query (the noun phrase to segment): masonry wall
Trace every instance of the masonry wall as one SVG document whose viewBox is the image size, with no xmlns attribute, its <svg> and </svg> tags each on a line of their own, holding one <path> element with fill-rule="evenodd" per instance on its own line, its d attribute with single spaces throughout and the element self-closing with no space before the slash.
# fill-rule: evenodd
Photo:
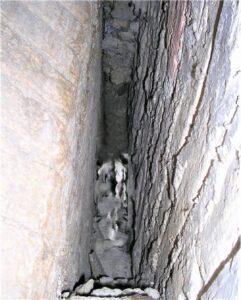
<svg viewBox="0 0 241 300">
<path fill-rule="evenodd" d="M 241 63 L 239 56 L 241 43 L 240 34 L 240 21 L 241 11 L 239 1 L 150 1 L 145 4 L 147 12 L 143 16 L 139 33 L 130 98 L 129 125 L 130 151 L 134 174 L 135 192 L 135 242 L 133 250 L 133 268 L 137 283 L 144 285 L 153 282 L 160 291 L 163 299 L 240 299 L 240 270 L 240 244 L 241 178 L 240 169 L 241 141 L 240 137 L 241 127 L 240 101 Z"/>
<path fill-rule="evenodd" d="M 32 1 L 5 1 L 1 3 L 2 14 L 1 25 L 3 33 L 2 52 L 2 93 L 1 116 L 2 166 L 3 174 L 1 179 L 3 199 L 2 203 L 2 288 L 1 299 L 55 299 L 60 291 L 66 287 L 70 288 L 83 276 L 91 276 L 88 258 L 90 236 L 92 225 L 93 180 L 94 181 L 97 117 L 100 104 L 100 86 L 101 68 L 100 64 L 101 14 L 100 3 L 88 1 L 79 2 L 55 1 L 38 2 Z"/>
<path fill-rule="evenodd" d="M 128 143 L 127 132 L 127 105 L 129 82 L 130 84 L 133 59 L 136 42 L 135 38 L 137 34 L 139 25 L 138 14 L 134 9 L 134 5 L 127 1 L 103 1 L 103 41 L 102 45 L 103 91 L 102 95 L 103 109 L 104 128 L 103 135 L 103 149 L 101 155 L 102 157 L 109 156 L 112 154 L 117 155 L 122 152 L 126 152 Z"/>
</svg>

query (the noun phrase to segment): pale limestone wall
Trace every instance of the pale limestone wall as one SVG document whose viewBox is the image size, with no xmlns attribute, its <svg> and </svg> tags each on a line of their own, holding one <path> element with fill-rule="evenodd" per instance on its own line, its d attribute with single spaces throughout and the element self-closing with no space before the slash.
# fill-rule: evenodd
<svg viewBox="0 0 241 300">
<path fill-rule="evenodd" d="M 57 291 L 65 287 L 72 287 L 81 275 L 90 276 L 88 255 L 92 213 L 95 145 L 97 108 L 99 104 L 100 70 L 100 35 L 101 29 L 99 4 L 95 2 L 56 2 L 52 1 L 40 2 L 19 2 L 8 1 L 1 3 L 3 36 L 2 45 L 2 87 L 1 120 L 2 168 L 3 174 L 1 179 L 2 203 L 2 242 L 1 247 L 3 252 L 2 265 L 2 289 L 1 299 L 56 299 Z"/>
<path fill-rule="evenodd" d="M 146 5 L 146 11 L 141 26 L 135 63 L 135 71 L 130 98 L 130 151 L 134 171 L 135 197 L 135 243 L 133 251 L 134 273 L 138 283 L 149 284 L 152 280 L 161 293 L 163 299 L 216 299 L 220 300 L 241 299 L 241 274 L 240 245 L 241 223 L 240 219 L 241 205 L 241 174 L 240 170 L 241 150 L 241 113 L 240 109 L 241 83 L 241 45 L 240 30 L 241 5 L 236 1 L 170 1 L 161 3 L 157 1 L 149 1 Z"/>
</svg>

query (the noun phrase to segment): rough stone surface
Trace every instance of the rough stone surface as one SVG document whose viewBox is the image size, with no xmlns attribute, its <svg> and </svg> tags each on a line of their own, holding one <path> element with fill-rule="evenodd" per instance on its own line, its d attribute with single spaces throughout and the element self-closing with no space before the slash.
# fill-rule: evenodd
<svg viewBox="0 0 241 300">
<path fill-rule="evenodd" d="M 118 1 L 109 1 L 104 7 L 105 18 L 103 44 L 104 108 L 108 152 L 122 151 L 127 148 L 126 127 L 127 91 L 131 83 L 129 99 L 129 135 L 134 191 L 133 212 L 128 220 L 128 226 L 134 222 L 133 269 L 135 278 L 128 281 L 126 286 L 153 286 L 161 292 L 161 299 L 241 299 L 240 215 L 241 207 L 240 143 L 241 121 L 240 109 L 241 53 L 240 29 L 241 9 L 239 1 Z M 90 237 L 92 228 L 96 138 L 102 141 L 101 127 L 97 125 L 101 119 L 100 90 L 100 60 L 101 10 L 98 1 L 1 1 L 2 52 L 1 159 L 3 174 L 1 178 L 2 206 L 2 282 L 1 299 L 56 299 L 62 291 L 72 290 L 75 283 L 82 277 L 90 277 L 89 259 Z M 153 299 L 145 294 L 124 296 L 118 297 L 77 296 L 71 293 L 70 299 Z M 117 278 L 114 283 L 125 283 L 125 278 Z M 96 269 L 101 268 L 101 263 L 95 262 Z M 134 53 L 135 57 L 133 71 L 131 66 Z M 130 267 L 129 256 L 125 263 Z M 156 293 L 148 288 L 149 295 Z M 114 265 L 109 265 L 110 273 Z"/>
<path fill-rule="evenodd" d="M 89 242 L 92 226 L 93 185 L 95 173 L 95 141 L 100 91 L 100 66 L 101 10 L 97 2 L 45 1 L 5 1 L 1 3 L 2 55 L 2 68 L 1 138 L 2 150 L 1 159 L 3 172 L 1 190 L 3 195 L 2 206 L 2 241 L 1 246 L 3 251 L 2 266 L 2 284 L 1 299 L 56 299 L 58 292 L 66 287 L 72 287 L 79 279 L 81 275 L 90 276 L 90 270 L 88 258 Z"/>
<path fill-rule="evenodd" d="M 91 294 L 91 295 L 96 296 L 114 296 L 112 297 L 120 296 L 122 293 L 123 292 L 119 289 L 111 289 L 106 287 L 102 287 L 104 288 L 94 290 Z"/>
<path fill-rule="evenodd" d="M 132 295 L 130 296 L 112 297 L 105 297 L 91 296 L 87 297 L 83 296 L 74 296 L 69 299 L 74 300 L 80 300 L 84 299 L 89 300 L 108 300 L 112 299 L 119 300 L 153 300 L 152 298 L 148 296 L 138 295 Z"/>
<path fill-rule="evenodd" d="M 147 12 L 138 37 L 133 79 L 130 95 L 130 122 L 129 126 L 130 150 L 133 165 L 135 196 L 135 242 L 133 250 L 133 269 L 137 283 L 144 285 L 153 281 L 155 286 L 161 293 L 161 299 L 240 299 L 240 267 L 240 244 L 241 178 L 240 169 L 241 141 L 240 88 L 241 76 L 240 3 L 236 1 L 150 1 L 145 3 Z"/>
<path fill-rule="evenodd" d="M 155 299 L 159 299 L 160 297 L 160 295 L 158 291 L 152 288 L 147 288 L 143 291 L 152 298 Z"/>
<path fill-rule="evenodd" d="M 103 48 L 102 66 L 103 64 L 103 91 L 102 95 L 103 99 L 104 126 L 103 149 L 104 157 L 106 152 L 109 153 L 118 154 L 127 150 L 127 105 L 128 89 L 131 78 L 131 68 L 134 54 L 135 44 L 135 40 L 138 30 L 139 22 L 137 22 L 138 14 L 135 14 L 133 3 L 126 1 L 103 1 L 103 20 L 104 24 L 102 50 Z"/>
<path fill-rule="evenodd" d="M 76 294 L 79 295 L 86 295 L 90 293 L 94 287 L 94 281 L 95 280 L 91 279 L 89 280 L 85 283 L 79 286 L 75 289 Z"/>
<path fill-rule="evenodd" d="M 127 289 L 113 288 L 112 288 L 104 286 L 101 288 L 96 288 L 89 293 L 88 294 L 84 293 L 84 295 L 80 295 L 82 294 L 77 295 L 78 289 L 79 291 L 79 287 L 75 288 L 68 297 L 65 297 L 65 292 L 62 293 L 62 295 L 61 299 L 86 299 L 141 299 L 151 299 L 155 300 L 160 298 L 159 292 L 156 290 L 152 288 L 145 288 L 145 290 L 143 290 L 139 288 L 125 288 Z M 94 282 L 94 281 L 95 280 L 91 279 L 89 281 L 80 286 L 88 286 L 91 281 L 91 287 L 93 287 L 93 285 L 99 284 L 98 280 Z"/>
<path fill-rule="evenodd" d="M 106 281 L 109 285 L 114 284 L 115 279 L 121 279 L 126 280 L 132 277 L 131 272 L 131 261 L 130 248 L 132 232 L 132 227 L 128 219 L 132 219 L 130 206 L 129 203 L 129 196 L 126 192 L 126 187 L 128 184 L 127 159 L 126 164 L 122 163 L 121 158 L 120 159 L 110 160 L 103 163 L 97 170 L 97 177 L 95 191 L 95 209 L 96 213 L 93 224 L 92 244 L 90 256 L 90 262 L 93 278 L 97 278 L 102 279 L 102 282 Z"/>
</svg>

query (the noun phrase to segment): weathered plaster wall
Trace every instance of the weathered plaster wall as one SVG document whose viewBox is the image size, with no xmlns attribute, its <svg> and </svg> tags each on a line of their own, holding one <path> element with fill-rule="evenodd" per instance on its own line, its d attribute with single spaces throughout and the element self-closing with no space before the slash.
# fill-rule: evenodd
<svg viewBox="0 0 241 300">
<path fill-rule="evenodd" d="M 135 244 L 133 250 L 134 273 L 138 282 L 144 284 L 153 281 L 160 291 L 164 299 L 240 299 L 240 246 L 241 176 L 240 172 L 241 130 L 240 98 L 241 66 L 240 53 L 241 49 L 240 28 L 241 7 L 239 1 L 148 1 L 147 12 L 142 19 L 134 67 L 135 71 L 130 94 L 130 150 L 134 172 L 136 207 L 135 216 Z"/>
<path fill-rule="evenodd" d="M 2 168 L 3 172 L 1 189 L 3 194 L 2 215 L 2 269 L 3 277 L 1 299 L 56 299 L 56 293 L 65 287 L 72 287 L 81 275 L 90 276 L 88 256 L 91 227 L 95 154 L 96 119 L 99 105 L 100 69 L 101 10 L 97 2 L 85 1 L 70 2 L 64 1 L 27 1 L 7 1 L 1 3 L 2 15 L 2 95 L 1 114 Z"/>
</svg>

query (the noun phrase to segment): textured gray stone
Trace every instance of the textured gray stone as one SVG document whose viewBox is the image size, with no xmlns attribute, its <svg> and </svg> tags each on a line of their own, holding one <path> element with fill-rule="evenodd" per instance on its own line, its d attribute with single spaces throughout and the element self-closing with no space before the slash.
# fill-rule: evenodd
<svg viewBox="0 0 241 300">
<path fill-rule="evenodd" d="M 133 14 L 132 10 L 128 5 L 128 1 L 116 1 L 114 4 L 114 8 L 111 12 L 112 17 L 115 19 L 123 20 L 128 21 L 132 20 L 136 17 Z"/>
<path fill-rule="evenodd" d="M 139 29 L 139 22 L 131 22 L 130 24 L 130 28 L 131 30 L 134 34 L 138 33 Z"/>
<path fill-rule="evenodd" d="M 125 20 L 122 20 L 114 18 L 112 25 L 117 29 L 127 29 L 129 24 L 128 24 L 129 22 Z"/>
<path fill-rule="evenodd" d="M 131 278 L 131 262 L 130 255 L 119 248 L 118 247 L 114 247 L 112 248 L 107 250 L 101 253 L 97 253 L 98 256 L 101 262 L 102 266 L 104 270 L 104 274 L 105 274 L 113 278 L 120 278 L 118 277 L 127 278 Z"/>
<path fill-rule="evenodd" d="M 84 297 L 79 295 L 75 295 L 76 291 L 76 289 L 73 293 L 72 291 L 70 299 L 159 299 L 159 295 L 158 291 L 152 288 L 147 288 L 143 291 L 142 289 L 138 288 L 128 288 L 123 290 L 118 288 L 111 288 L 104 286 L 105 287 L 94 289 L 88 296 Z M 88 284 L 91 280 L 91 289 L 93 286 L 93 280 L 91 279 L 82 286 L 88 286 Z M 109 280 L 108 283 L 112 283 Z"/>
<path fill-rule="evenodd" d="M 111 195 L 112 196 L 106 197 L 102 197 L 98 202 L 97 208 L 98 212 L 98 215 L 102 216 L 106 216 L 109 212 L 115 209 L 119 209 L 121 205 L 121 204 L 120 200 L 116 199 L 115 197 Z"/>
<path fill-rule="evenodd" d="M 139 295 L 137 294 L 135 295 L 130 296 L 112 297 L 105 297 L 91 296 L 87 297 L 83 296 L 73 296 L 69 299 L 74 300 L 82 300 L 80 299 L 87 300 L 108 300 L 112 299 L 119 300 L 152 300 L 152 298 L 148 296 L 143 295 Z"/>
<path fill-rule="evenodd" d="M 141 295 L 146 294 L 144 291 L 139 288 L 126 288 L 128 289 L 124 289 L 122 293 L 122 295 L 128 295 L 137 294 Z"/>
<path fill-rule="evenodd" d="M 133 35 L 132 31 L 122 31 L 124 32 L 119 32 L 118 35 L 119 36 L 121 40 L 128 42 L 133 42 L 134 40 L 134 33 Z"/>
<path fill-rule="evenodd" d="M 103 51 L 103 70 L 104 74 L 103 95 L 104 106 L 105 126 L 105 140 L 103 144 L 104 152 L 118 154 L 127 150 L 127 92 L 128 84 L 130 81 L 131 70 L 135 48 L 134 32 L 136 34 L 136 26 L 130 24 L 134 23 L 139 25 L 139 22 L 135 21 L 136 17 L 133 10 L 133 5 L 129 5 L 127 1 L 107 1 L 103 3 L 106 12 L 104 20 L 104 37 L 102 45 Z"/>
<path fill-rule="evenodd" d="M 238 251 L 234 258 L 229 260 L 223 267 L 221 271 L 216 274 L 217 276 L 212 284 L 206 285 L 204 289 L 200 292 L 200 298 L 203 299 L 240 299 L 241 293 L 240 289 L 241 271 L 240 267 L 241 257 L 241 251 Z"/>
<path fill-rule="evenodd" d="M 99 179 L 96 182 L 96 187 L 95 191 L 96 195 L 96 210 L 97 215 L 94 219 L 93 225 L 92 250 L 90 257 L 91 267 L 94 278 L 99 278 L 101 275 L 102 285 L 104 280 L 108 280 L 106 281 L 113 286 L 131 278 L 131 257 L 129 251 L 129 246 L 131 242 L 131 234 L 132 228 L 129 227 L 128 212 L 128 200 L 126 191 L 127 177 L 128 177 L 126 165 L 121 162 L 121 158 L 119 159 L 116 158 L 102 164 L 98 170 Z M 103 191 L 103 186 L 108 186 L 105 190 L 108 195 L 102 195 Z M 116 186 L 115 191 L 115 195 L 111 192 L 112 185 Z M 121 157 L 126 157 L 124 153 Z"/>
<path fill-rule="evenodd" d="M 87 282 L 77 287 L 76 287 L 75 291 L 76 295 L 86 295 L 91 294 L 89 293 L 93 290 L 94 286 L 94 281 L 93 279 L 89 279 Z"/>
<path fill-rule="evenodd" d="M 152 288 L 145 288 L 144 293 L 145 293 L 149 296 L 154 299 L 160 299 L 160 293 L 156 290 Z"/>
<path fill-rule="evenodd" d="M 114 287 L 119 286 L 131 286 L 130 281 L 126 278 L 118 278 L 114 279 L 110 277 L 104 276 L 103 276 L 98 279 L 98 283 L 102 286 Z"/>
<path fill-rule="evenodd" d="M 161 292 L 161 299 L 217 299 L 240 299 L 240 293 L 237 289 L 237 282 L 241 285 L 240 276 L 234 271 L 241 267 L 238 261 L 240 228 L 241 195 L 240 184 L 241 180 L 240 167 L 241 140 L 240 138 L 241 126 L 240 103 L 241 61 L 238 57 L 240 50 L 240 22 L 241 8 L 237 1 L 190 1 L 168 1 L 164 3 L 153 1 L 146 3 L 146 21 L 142 25 L 138 39 L 138 49 L 134 67 L 135 71 L 131 85 L 129 134 L 135 191 L 135 244 L 133 250 L 133 269 L 135 278 L 143 285 L 153 282 L 155 287 Z"/>
<path fill-rule="evenodd" d="M 127 93 L 134 50 L 137 45 L 133 69 L 129 107 L 129 144 L 134 177 L 132 186 L 133 192 L 127 205 L 132 205 L 133 214 L 128 212 L 128 228 L 135 226 L 133 252 L 133 279 L 127 282 L 144 286 L 155 286 L 161 293 L 161 299 L 241 299 L 240 290 L 240 232 L 241 190 L 240 160 L 241 146 L 240 85 L 241 79 L 240 2 L 231 1 L 133 1 L 130 7 L 127 1 L 105 3 L 107 17 L 104 23 L 103 56 L 104 86 L 103 106 L 99 102 L 100 66 L 101 9 L 97 1 L 5 1 L 1 2 L 2 54 L 2 99 L 1 107 L 2 187 L 2 215 L 3 255 L 2 266 L 3 278 L 1 295 L 2 299 L 56 299 L 62 291 L 74 286 L 82 275 L 89 279 L 90 271 L 88 258 L 92 225 L 96 139 L 99 149 L 104 135 L 107 152 L 118 153 L 127 149 Z M 101 230 L 93 234 L 98 252 L 89 256 L 95 277 L 105 273 L 110 276 L 132 278 L 130 257 L 121 250 L 120 240 L 100 242 Z M 111 297 L 89 297 L 72 295 L 70 299 L 111 299 Z M 114 299 L 152 299 L 144 295 L 133 295 Z M 103 131 L 101 109 L 104 109 L 106 127 Z M 138 39 L 136 45 L 133 36 Z"/>
<path fill-rule="evenodd" d="M 65 291 L 67 292 L 63 292 L 61 295 L 61 298 L 64 299 L 68 298 L 70 296 L 70 292 L 69 291 Z"/>
<path fill-rule="evenodd" d="M 111 284 L 113 282 L 113 278 L 107 276 L 103 276 L 99 279 L 100 283 L 100 284 L 105 285 Z"/>
<path fill-rule="evenodd" d="M 130 81 L 130 75 L 131 69 L 115 68 L 111 71 L 111 82 L 116 85 L 119 85 Z"/>
<path fill-rule="evenodd" d="M 96 296 L 109 296 L 116 297 L 122 295 L 122 291 L 119 289 L 111 289 L 106 287 L 102 287 L 104 288 L 94 290 L 91 294 L 91 295 Z"/>
</svg>

